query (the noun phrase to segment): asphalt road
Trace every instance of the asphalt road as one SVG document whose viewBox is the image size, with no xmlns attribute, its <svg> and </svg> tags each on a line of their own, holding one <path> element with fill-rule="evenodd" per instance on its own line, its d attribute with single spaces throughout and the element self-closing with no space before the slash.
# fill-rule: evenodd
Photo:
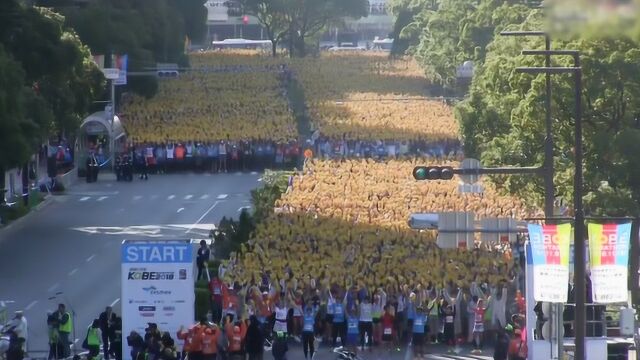
<svg viewBox="0 0 640 360">
<path fill-rule="evenodd" d="M 438 360 L 488 360 L 493 359 L 492 354 L 492 350 L 488 351 L 483 354 L 470 354 L 470 347 L 464 346 L 459 349 L 458 353 L 447 353 L 447 348 L 439 345 L 428 346 L 425 350 L 425 357 L 414 357 L 411 347 L 403 347 L 402 351 L 373 349 L 373 351 L 366 350 L 357 352 L 358 356 L 363 360 L 411 360 L 415 359 Z M 332 352 L 332 348 L 326 347 L 321 345 L 314 357 L 314 360 L 333 360 L 338 357 Z M 304 359 L 304 355 L 300 345 L 295 343 L 290 346 L 288 354 L 288 359 L 295 360 L 300 359 Z M 272 359 L 271 354 L 266 353 L 264 359 Z"/>
<path fill-rule="evenodd" d="M 124 239 L 193 238 L 206 238 L 209 231 L 224 216 L 237 217 L 241 208 L 250 206 L 250 190 L 260 185 L 261 175 L 257 173 L 205 175 L 187 174 L 152 176 L 148 181 L 136 180 L 131 183 L 118 182 L 104 175 L 97 184 L 80 183 L 72 187 L 65 195 L 55 196 L 39 211 L 8 228 L 0 230 L 0 300 L 15 301 L 7 306 L 11 317 L 15 310 L 24 310 L 29 323 L 28 349 L 32 354 L 47 349 L 46 311 L 55 309 L 58 303 L 66 303 L 77 314 L 75 319 L 76 337 L 82 339 L 87 326 L 108 305 L 113 305 L 116 313 L 120 314 L 120 258 L 119 245 Z"/>
</svg>

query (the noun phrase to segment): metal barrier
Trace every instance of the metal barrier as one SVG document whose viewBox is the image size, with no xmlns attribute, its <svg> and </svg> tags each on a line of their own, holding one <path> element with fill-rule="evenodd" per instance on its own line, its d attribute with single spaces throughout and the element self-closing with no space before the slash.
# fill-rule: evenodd
<svg viewBox="0 0 640 360">
<path fill-rule="evenodd" d="M 586 333 L 588 337 L 616 337 L 620 336 L 619 309 L 613 310 L 607 308 L 607 306 L 599 304 L 590 303 L 586 305 L 586 326 L 587 328 Z M 568 320 L 564 319 L 564 337 L 572 337 L 573 332 L 574 320 Z M 575 307 L 575 304 L 564 304 L 563 315 L 567 309 Z"/>
</svg>

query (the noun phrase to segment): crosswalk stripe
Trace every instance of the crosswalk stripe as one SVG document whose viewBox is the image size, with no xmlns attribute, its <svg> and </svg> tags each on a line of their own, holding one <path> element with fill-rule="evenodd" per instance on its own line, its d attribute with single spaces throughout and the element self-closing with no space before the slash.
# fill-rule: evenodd
<svg viewBox="0 0 640 360">
<path fill-rule="evenodd" d="M 219 200 L 226 199 L 228 196 L 228 194 L 222 194 L 218 195 L 217 199 L 221 199 Z"/>
<path fill-rule="evenodd" d="M 183 198 L 186 200 L 190 200 L 193 196 L 194 195 L 187 195 Z"/>
<path fill-rule="evenodd" d="M 200 199 L 203 200 L 207 199 L 209 196 L 208 194 L 205 194 L 201 196 Z"/>
<path fill-rule="evenodd" d="M 96 200 L 99 201 L 99 202 L 104 200 L 108 198 L 107 196 L 102 196 Z"/>
<path fill-rule="evenodd" d="M 143 197 L 139 195 L 137 195 L 133 197 L 133 200 L 136 201 L 141 199 Z"/>
<path fill-rule="evenodd" d="M 86 196 L 81 198 L 80 197 L 79 201 L 83 202 L 88 200 L 92 198 L 88 196 Z"/>
<path fill-rule="evenodd" d="M 175 198 L 175 195 L 169 195 L 167 198 L 167 200 L 171 200 Z"/>
</svg>

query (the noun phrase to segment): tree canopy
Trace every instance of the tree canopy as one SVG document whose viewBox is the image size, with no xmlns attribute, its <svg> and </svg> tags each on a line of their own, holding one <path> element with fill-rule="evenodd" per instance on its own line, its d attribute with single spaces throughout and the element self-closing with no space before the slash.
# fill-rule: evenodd
<svg viewBox="0 0 640 360">
<path fill-rule="evenodd" d="M 50 133 L 69 134 L 76 130 L 82 118 L 86 115 L 93 100 L 102 93 L 103 76 L 90 59 L 89 49 L 81 43 L 74 31 L 65 25 L 63 17 L 47 9 L 22 6 L 18 1 L 3 1 L 0 7 L 0 43 L 3 49 L 0 53 L 2 78 L 0 89 L 2 96 L 9 96 L 0 101 L 0 128 L 2 148 L 0 159 L 0 168 L 8 168 L 23 164 L 41 143 Z"/>
<path fill-rule="evenodd" d="M 144 0 L 140 1 L 120 0 L 97 0 L 91 2 L 88 6 L 80 8 L 61 8 L 67 19 L 67 23 L 75 29 L 83 42 L 88 45 L 93 54 L 129 54 L 129 71 L 144 71 L 155 67 L 157 62 L 177 63 L 182 66 L 188 66 L 188 59 L 185 53 L 186 36 L 195 41 L 201 40 L 205 32 L 206 20 L 206 11 L 203 0 Z M 127 86 L 129 90 L 148 97 L 153 96 L 157 90 L 157 80 L 153 77 L 129 77 Z"/>
<path fill-rule="evenodd" d="M 520 55 L 523 49 L 543 49 L 544 43 L 541 37 L 500 37 L 501 30 L 549 30 L 542 9 L 536 9 L 536 1 L 516 1 L 481 0 L 476 2 L 460 0 L 395 0 L 393 9 L 398 27 L 404 23 L 397 36 L 408 42 L 408 52 L 416 57 L 431 81 L 450 87 L 456 82 L 456 67 L 466 60 L 474 61 L 474 76 L 467 97 L 456 106 L 455 112 L 460 125 L 466 156 L 480 158 L 486 166 L 530 166 L 543 165 L 545 77 L 516 73 L 515 68 L 521 66 L 543 66 L 544 58 Z M 552 33 L 552 48 L 580 50 L 583 70 L 584 171 L 587 213 L 593 215 L 640 215 L 640 169 L 636 154 L 640 147 L 640 87 L 635 76 L 640 70 L 640 31 L 624 23 L 625 32 L 610 28 L 607 32 L 587 26 L 576 32 L 564 34 Z M 571 203 L 573 194 L 574 132 L 574 79 L 569 75 L 553 75 L 552 80 L 552 112 L 555 149 L 555 193 Z M 509 176 L 493 178 L 506 191 L 516 193 L 535 204 L 542 205 L 544 189 L 542 178 Z M 572 57 L 554 57 L 553 66 L 572 66 Z"/>
</svg>

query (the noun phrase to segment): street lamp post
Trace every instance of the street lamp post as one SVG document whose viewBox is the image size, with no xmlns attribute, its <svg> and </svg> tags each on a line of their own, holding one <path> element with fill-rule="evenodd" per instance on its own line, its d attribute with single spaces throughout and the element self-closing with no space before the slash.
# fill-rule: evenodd
<svg viewBox="0 0 640 360">
<path fill-rule="evenodd" d="M 553 152 L 554 148 L 551 106 L 552 89 L 551 88 L 551 73 L 545 73 L 545 132 L 544 155 L 544 168 L 543 177 L 545 193 L 544 198 L 544 206 L 545 222 L 549 222 L 554 216 L 554 202 L 555 198 L 554 181 L 554 156 Z M 520 37 L 529 36 L 544 37 L 545 43 L 545 51 L 549 52 L 551 49 L 551 39 L 548 33 L 541 31 L 502 31 L 499 35 L 504 36 Z M 555 308 L 555 316 L 551 316 L 555 322 L 553 326 L 557 328 L 557 348 L 558 358 L 562 357 L 563 347 L 562 336 L 560 330 L 563 325 L 563 304 L 558 304 Z M 545 53 L 545 67 L 551 67 L 551 54 Z M 522 55 L 529 55 L 523 51 Z"/>
<path fill-rule="evenodd" d="M 516 68 L 517 72 L 533 74 L 554 74 L 573 73 L 575 83 L 575 163 L 574 186 L 574 214 L 575 218 L 574 241 L 574 255 L 576 302 L 575 325 L 575 360 L 585 360 L 586 313 L 585 309 L 586 297 L 586 256 L 583 202 L 583 177 L 582 120 L 581 98 L 582 88 L 582 70 L 578 51 L 572 50 L 552 50 L 546 51 L 527 50 L 522 53 L 528 55 L 571 55 L 574 59 L 574 67 L 524 67 Z"/>
</svg>

